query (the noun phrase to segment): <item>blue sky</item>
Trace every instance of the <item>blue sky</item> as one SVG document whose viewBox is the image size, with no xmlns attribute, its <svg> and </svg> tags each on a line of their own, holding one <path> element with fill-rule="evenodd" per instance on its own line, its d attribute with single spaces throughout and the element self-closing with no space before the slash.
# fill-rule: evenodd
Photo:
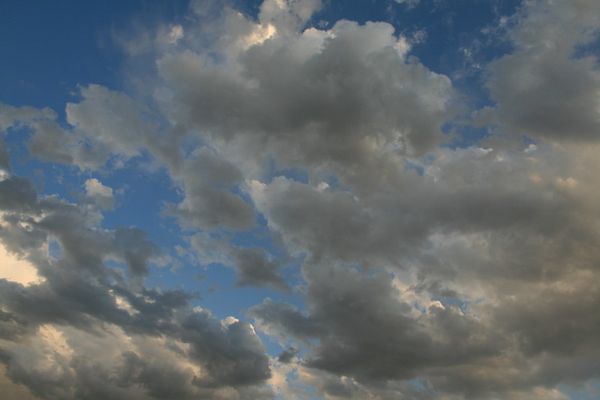
<svg viewBox="0 0 600 400">
<path fill-rule="evenodd" d="M 0 313 L 0 386 L 17 399 L 83 398 L 182 399 L 210 398 L 355 399 L 597 399 L 598 319 L 593 314 L 600 301 L 600 275 L 597 269 L 598 195 L 594 173 L 600 142 L 600 74 L 597 51 L 600 9 L 593 0 L 563 1 L 318 0 L 41 2 L 5 1 L 0 4 L 0 173 Z M 46 369 L 33 366 L 43 358 L 50 360 Z"/>
</svg>

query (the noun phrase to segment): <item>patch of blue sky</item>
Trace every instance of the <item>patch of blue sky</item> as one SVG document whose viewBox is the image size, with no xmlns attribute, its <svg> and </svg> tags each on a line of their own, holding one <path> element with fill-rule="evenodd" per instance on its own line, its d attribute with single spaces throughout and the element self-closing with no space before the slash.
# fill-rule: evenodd
<svg viewBox="0 0 600 400">
<path fill-rule="evenodd" d="M 219 264 L 212 264 L 204 267 L 193 265 L 183 265 L 177 268 L 154 267 L 152 272 L 146 280 L 146 284 L 151 287 L 158 287 L 164 289 L 175 289 L 184 290 L 191 293 L 197 293 L 198 297 L 191 304 L 208 309 L 217 317 L 221 319 L 231 316 L 245 320 L 245 314 L 250 307 L 263 302 L 265 298 L 269 298 L 276 302 L 284 302 L 292 304 L 301 309 L 303 305 L 302 294 L 295 290 L 282 291 L 266 287 L 241 287 L 237 285 L 237 279 L 233 269 Z"/>
<path fill-rule="evenodd" d="M 572 56 L 574 59 L 578 59 L 587 57 L 591 57 L 597 61 L 595 62 L 600 62 L 600 31 L 596 30 L 597 31 L 592 32 L 588 41 L 578 44 L 575 48 L 575 50 Z"/>
<path fill-rule="evenodd" d="M 11 61 L 2 63 L 0 78 L 0 98 L 14 105 L 30 105 L 40 107 L 49 106 L 64 116 L 64 105 L 80 83 L 94 82 L 113 87 L 118 86 L 120 77 L 113 68 L 119 62 L 119 52 L 111 43 L 111 29 L 118 24 L 124 24 L 133 14 L 141 9 L 141 1 L 119 2 L 115 1 L 95 2 L 68 1 L 52 2 L 38 2 L 34 8 L 27 2 L 9 0 L 0 3 L 0 46 L 3 50 L 3 58 Z"/>
<path fill-rule="evenodd" d="M 99 177 L 102 183 L 112 188 L 115 194 L 116 208 L 105 212 L 104 227 L 113 228 L 124 226 L 136 227 L 145 231 L 150 239 L 163 246 L 170 247 L 183 244 L 180 238 L 180 230 L 174 218 L 164 218 L 163 213 L 165 205 L 178 203 L 181 199 L 181 194 L 174 188 L 170 179 L 164 170 L 158 170 L 151 173 L 135 167 L 130 167 L 116 170 L 104 177 Z"/>
<path fill-rule="evenodd" d="M 59 242 L 55 239 L 51 238 L 48 241 L 48 252 L 51 257 L 56 260 L 61 258 L 62 256 L 62 249 Z"/>
<path fill-rule="evenodd" d="M 570 385 L 562 384 L 558 386 L 559 390 L 564 394 L 569 397 L 570 400 L 596 400 L 600 398 L 600 380 L 596 380 L 598 379 L 575 385 Z"/>
<path fill-rule="evenodd" d="M 280 166 L 277 162 L 273 157 L 269 157 L 266 163 L 264 176 L 262 177 L 263 181 L 269 183 L 277 177 L 281 176 L 286 178 L 292 180 L 302 183 L 308 183 L 310 179 L 309 173 L 305 169 L 298 167 L 290 167 L 288 166 L 284 167 Z"/>
<path fill-rule="evenodd" d="M 438 301 L 446 307 L 448 306 L 457 307 L 464 313 L 468 313 L 470 302 L 464 299 L 459 298 L 450 296 L 432 296 L 432 301 Z"/>
<path fill-rule="evenodd" d="M 452 149 L 464 148 L 474 146 L 478 146 L 481 141 L 487 137 L 490 133 L 488 127 L 479 127 L 467 122 L 461 121 L 451 124 L 447 124 L 448 126 L 446 134 L 445 142 L 441 144 L 441 147 Z"/>
<path fill-rule="evenodd" d="M 418 391 L 423 394 L 423 395 L 428 394 L 432 396 L 436 393 L 435 392 L 431 387 L 426 380 L 419 378 L 414 378 L 407 381 L 407 384 L 411 386 Z"/>
</svg>

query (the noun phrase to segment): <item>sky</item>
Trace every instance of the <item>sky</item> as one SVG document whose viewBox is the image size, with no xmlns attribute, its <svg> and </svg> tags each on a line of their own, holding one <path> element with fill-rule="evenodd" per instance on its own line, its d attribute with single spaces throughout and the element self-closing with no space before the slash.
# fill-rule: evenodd
<svg viewBox="0 0 600 400">
<path fill-rule="evenodd" d="M 235 0 L 27 1 L 0 1 L 0 391 L 6 398 L 29 400 L 164 399 L 588 400 L 600 398 L 600 192 L 596 173 L 600 166 L 600 3 L 594 0 Z"/>
</svg>

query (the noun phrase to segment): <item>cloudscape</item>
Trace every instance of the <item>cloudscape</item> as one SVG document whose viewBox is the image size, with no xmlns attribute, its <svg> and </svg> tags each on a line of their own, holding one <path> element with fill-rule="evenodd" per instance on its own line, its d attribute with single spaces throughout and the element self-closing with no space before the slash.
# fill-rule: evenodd
<svg viewBox="0 0 600 400">
<path fill-rule="evenodd" d="M 591 400 L 600 398 L 600 4 L 598 0 L 146 0 L 91 2 L 68 0 L 45 2 L 8 0 L 0 2 L 0 398 L 11 400 L 371 399 L 440 400 Z"/>
</svg>

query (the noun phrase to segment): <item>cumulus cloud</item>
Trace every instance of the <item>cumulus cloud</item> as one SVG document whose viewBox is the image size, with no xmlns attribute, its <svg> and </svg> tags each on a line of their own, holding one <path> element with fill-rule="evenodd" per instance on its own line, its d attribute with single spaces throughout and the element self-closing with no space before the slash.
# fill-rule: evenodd
<svg viewBox="0 0 600 400">
<path fill-rule="evenodd" d="M 270 395 L 268 389 L 258 387 L 271 375 L 262 344 L 250 324 L 234 319 L 220 321 L 207 310 L 190 307 L 191 296 L 181 291 L 163 291 L 145 287 L 138 281 L 148 274 L 148 265 L 159 253 L 159 249 L 145 237 L 144 232 L 131 228 L 119 228 L 113 231 L 98 229 L 95 211 L 51 197 L 39 197 L 27 179 L 12 177 L 1 182 L 0 193 L 3 220 L 0 239 L 8 250 L 28 261 L 42 279 L 34 282 L 4 276 L 0 281 L 0 302 L 2 306 L 0 324 L 0 359 L 6 367 L 6 375 L 16 384 L 23 385 L 40 398 L 173 398 L 259 398 Z M 57 240 L 61 255 L 53 257 L 47 251 L 49 239 Z M 107 261 L 121 262 L 131 279 L 120 269 L 108 266 Z"/>
<path fill-rule="evenodd" d="M 191 129 L 206 133 L 211 142 L 233 161 L 244 163 L 244 169 L 250 171 L 265 168 L 259 160 L 271 156 L 284 165 L 295 164 L 314 170 L 325 168 L 334 170 L 349 181 L 366 185 L 377 169 L 381 174 L 381 180 L 394 178 L 394 172 L 402 163 L 402 155 L 423 153 L 442 140 L 441 126 L 451 112 L 452 85 L 447 77 L 433 73 L 419 63 L 406 61 L 402 38 L 395 37 L 393 26 L 385 23 L 369 23 L 362 25 L 342 20 L 327 32 L 312 28 L 291 36 L 277 34 L 260 43 L 229 56 L 230 48 L 218 49 L 226 60 L 215 64 L 207 54 L 186 52 L 166 54 L 157 61 L 160 75 L 168 89 L 164 107 L 171 117 Z"/>
<path fill-rule="evenodd" d="M 254 215 L 252 208 L 235 190 L 240 184 L 242 180 L 242 173 L 237 166 L 207 149 L 203 148 L 197 151 L 184 162 L 180 172 L 173 175 L 181 181 L 185 195 L 183 202 L 169 207 L 168 214 L 177 217 L 183 227 L 201 229 L 221 227 L 233 229 L 242 229 L 251 227 Z"/>
<path fill-rule="evenodd" d="M 515 28 L 509 32 L 509 36 L 515 47 L 514 51 L 493 62 L 488 68 L 489 74 L 488 87 L 497 105 L 493 110 L 494 116 L 517 133 L 563 141 L 596 141 L 598 137 L 600 116 L 600 75 L 595 54 L 579 54 L 579 49 L 591 44 L 597 36 L 600 11 L 598 3 L 591 1 L 557 2 L 530 1 L 525 3 L 514 19 Z"/>
<path fill-rule="evenodd" d="M 102 184 L 99 180 L 95 178 L 85 180 L 84 184 L 86 196 L 96 204 L 103 208 L 111 208 L 114 204 L 113 190 L 109 187 Z"/>
<path fill-rule="evenodd" d="M 313 28 L 311 19 L 322 4 L 312 0 L 264 0 L 255 19 L 219 2 L 192 2 L 187 19 L 179 25 L 164 25 L 141 57 L 157 68 L 139 74 L 142 83 L 126 94 L 97 85 L 82 85 L 79 100 L 66 105 L 66 122 L 49 109 L 0 105 L 0 131 L 28 130 L 27 144 L 33 157 L 86 170 L 125 168 L 132 161 L 146 156 L 166 171 L 181 198 L 165 205 L 163 214 L 174 219 L 182 230 L 193 261 L 205 267 L 217 263 L 234 268 L 238 286 L 263 286 L 294 291 L 304 299 L 304 306 L 266 298 L 248 310 L 258 329 L 288 349 L 269 358 L 253 324 L 231 317 L 220 320 L 205 308 L 193 307 L 190 293 L 146 287 L 145 280 L 163 251 L 136 227 L 103 228 L 103 212 L 114 205 L 113 190 L 95 178 L 85 181 L 86 200 L 79 204 L 37 193 L 29 180 L 10 174 L 7 151 L 0 151 L 0 167 L 7 172 L 0 184 L 0 240 L 10 257 L 36 269 L 36 280 L 6 274 L 0 281 L 0 360 L 5 367 L 6 387 L 15 393 L 26 389 L 39 398 L 218 399 L 305 398 L 317 396 L 333 399 L 567 399 L 561 388 L 599 379 L 600 274 L 598 160 L 598 60 L 584 51 L 597 38 L 600 10 L 594 0 L 563 2 L 526 1 L 504 27 L 513 48 L 485 67 L 491 106 L 472 112 L 490 135 L 468 146 L 446 147 L 444 130 L 467 108 L 452 81 L 409 55 L 409 43 L 390 23 L 338 21 L 328 29 Z M 290 288 L 280 271 L 290 259 L 301 260 L 299 287 Z M 60 254 L 48 254 L 49 241 L 57 241 Z"/>
<path fill-rule="evenodd" d="M 213 237 L 207 234 L 197 233 L 192 236 L 189 240 L 194 253 L 194 257 L 197 262 L 202 265 L 207 266 L 211 264 L 221 264 L 234 267 L 236 272 L 238 286 L 263 286 L 272 287 L 281 290 L 290 289 L 280 273 L 283 263 L 272 256 L 268 252 L 261 248 L 235 246 L 227 242 L 226 238 L 218 237 Z"/>
</svg>

